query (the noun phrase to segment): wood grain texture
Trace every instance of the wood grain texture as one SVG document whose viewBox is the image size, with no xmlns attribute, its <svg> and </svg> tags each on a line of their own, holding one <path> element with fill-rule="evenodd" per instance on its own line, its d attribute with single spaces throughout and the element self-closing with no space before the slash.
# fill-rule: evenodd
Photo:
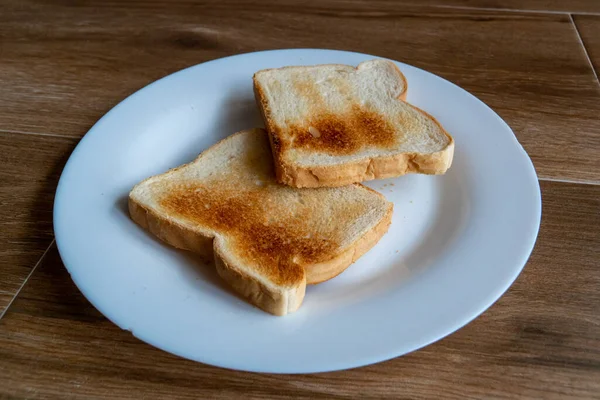
<svg viewBox="0 0 600 400">
<path fill-rule="evenodd" d="M 596 72 L 597 76 L 600 76 L 600 16 L 582 15 L 574 15 L 573 18 L 585 47 L 590 58 L 592 64 Z"/>
<path fill-rule="evenodd" d="M 0 323 L 0 396 L 19 398 L 154 398 L 339 399 L 362 398 L 424 399 L 428 398 L 465 399 L 497 398 L 568 399 L 598 398 L 600 386 L 600 271 L 598 264 L 600 253 L 600 186 L 542 182 L 544 203 L 543 220 L 537 245 L 526 268 L 506 295 L 474 322 L 442 341 L 406 356 L 383 363 L 353 370 L 311 375 L 279 375 L 244 373 L 220 369 L 183 360 L 143 344 L 102 317 L 82 296 L 71 281 L 55 249 L 50 252 L 32 276 Z"/>
<path fill-rule="evenodd" d="M 408 0 L 402 0 L 408 3 L 416 4 L 415 3 L 441 6 L 446 7 L 460 7 L 477 8 L 498 9 L 549 12 L 565 12 L 572 13 L 576 12 L 595 13 L 600 13 L 600 3 L 596 0 L 571 0 L 567 1 L 563 0 L 425 0 L 421 2 Z"/>
<path fill-rule="evenodd" d="M 0 68 L 0 129 L 36 132 L 49 132 L 79 137 L 101 116 L 124 97 L 156 79 L 185 67 L 219 57 L 264 49 L 312 47 L 359 51 L 403 61 L 435 73 L 456 83 L 475 94 L 497 111 L 511 126 L 530 155 L 541 177 L 600 182 L 600 159 L 596 156 L 600 148 L 600 89 L 568 15 L 486 11 L 401 5 L 384 1 L 360 2 L 349 0 L 322 3 L 315 0 L 291 2 L 237 0 L 191 3 L 182 0 L 170 2 L 143 1 L 67 2 L 62 1 L 6 0 L 0 18 L 0 39 L 2 43 L 2 62 Z"/>
<path fill-rule="evenodd" d="M 76 143 L 75 139 L 15 134 L 0 132 L 0 316 L 15 295 L 34 266 L 52 240 L 52 209 L 54 194 L 60 173 L 67 157 Z"/>
</svg>

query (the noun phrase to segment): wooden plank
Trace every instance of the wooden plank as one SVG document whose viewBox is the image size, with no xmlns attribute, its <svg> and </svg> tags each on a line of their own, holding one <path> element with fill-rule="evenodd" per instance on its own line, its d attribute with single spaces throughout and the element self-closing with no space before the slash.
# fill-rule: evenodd
<svg viewBox="0 0 600 400">
<path fill-rule="evenodd" d="M 2 62 L 0 68 L 0 129 L 35 132 L 49 132 L 79 137 L 101 116 L 124 97 L 156 79 L 185 67 L 216 58 L 243 52 L 281 48 L 310 47 L 342 49 L 369 53 L 406 62 L 435 73 L 456 83 L 475 94 L 497 111 L 511 126 L 530 155 L 541 177 L 600 182 L 600 121 L 600 89 L 568 15 L 486 11 L 402 5 L 387 1 L 356 2 L 348 0 L 324 4 L 315 0 L 299 3 L 235 1 L 191 3 L 184 1 L 57 2 L 53 4 L 28 0 L 7 0 L 0 15 L 0 35 L 2 39 Z"/>
<path fill-rule="evenodd" d="M 596 72 L 597 77 L 600 76 L 600 16 L 584 15 L 574 15 L 573 18 L 591 62 Z"/>
<path fill-rule="evenodd" d="M 498 10 L 531 11 L 549 12 L 584 13 L 600 13 L 600 2 L 593 0 L 571 0 L 567 1 L 561 0 L 425 0 L 419 4 L 426 4 L 447 7 L 484 8 Z M 416 3 L 410 0 L 402 0 L 408 3 Z"/>
<path fill-rule="evenodd" d="M 77 140 L 68 138 L 44 137 L 0 132 L 0 291 L 0 316 L 12 299 L 37 261 L 52 240 L 52 209 L 54 194 L 61 170 Z"/>
<path fill-rule="evenodd" d="M 49 253 L 0 322 L 0 396 L 20 398 L 155 398 L 338 399 L 425 398 L 465 399 L 495 398 L 568 399 L 597 398 L 600 388 L 600 273 L 598 267 L 600 235 L 600 186 L 542 182 L 544 204 L 543 221 L 537 245 L 527 266 L 510 290 L 489 310 L 469 325 L 440 342 L 408 355 L 379 364 L 347 371 L 307 375 L 287 375 L 257 374 L 229 371 L 187 361 L 160 351 L 140 342 L 105 319 L 79 293 L 63 266 L 55 249 Z"/>
</svg>

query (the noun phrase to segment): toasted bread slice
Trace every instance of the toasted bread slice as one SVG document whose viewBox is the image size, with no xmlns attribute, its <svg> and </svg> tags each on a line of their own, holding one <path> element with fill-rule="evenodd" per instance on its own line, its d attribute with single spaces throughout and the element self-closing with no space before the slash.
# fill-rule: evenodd
<svg viewBox="0 0 600 400">
<path fill-rule="evenodd" d="M 398 176 L 409 173 L 442 174 L 450 167 L 453 157 L 454 141 L 433 116 L 405 102 L 407 87 L 405 78 L 393 62 L 384 60 L 373 60 L 359 64 L 357 68 L 343 65 L 323 65 L 262 70 L 256 73 L 253 78 L 255 94 L 270 136 L 278 182 L 297 187 L 339 186 L 368 180 Z"/>
<path fill-rule="evenodd" d="M 129 196 L 129 208 L 132 219 L 164 241 L 176 247 L 198 253 L 206 257 L 214 256 L 218 274 L 251 303 L 277 316 L 295 311 L 303 300 L 306 283 L 316 283 L 330 279 L 343 271 L 374 245 L 387 230 L 391 221 L 392 205 L 380 194 L 359 184 L 338 188 L 296 189 L 276 183 L 267 134 L 262 128 L 240 132 L 225 139 L 204 152 L 193 162 L 145 180 L 134 187 Z"/>
</svg>

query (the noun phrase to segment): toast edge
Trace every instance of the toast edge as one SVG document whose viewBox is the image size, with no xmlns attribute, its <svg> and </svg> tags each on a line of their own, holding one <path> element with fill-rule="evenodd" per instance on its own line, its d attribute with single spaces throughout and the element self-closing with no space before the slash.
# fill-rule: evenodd
<svg viewBox="0 0 600 400">
<path fill-rule="evenodd" d="M 212 243 L 212 238 L 202 235 L 191 235 L 185 230 L 169 221 L 166 221 L 155 214 L 138 203 L 130 194 L 128 201 L 128 206 L 131 219 L 147 231 L 168 244 L 176 248 L 186 250 L 194 249 L 193 252 L 199 256 L 203 261 L 207 262 L 211 260 L 213 256 Z"/>
<path fill-rule="evenodd" d="M 270 117 L 270 110 L 264 93 L 257 80 L 257 74 L 262 71 L 259 71 L 253 75 L 253 87 L 255 99 L 259 110 L 265 125 L 271 149 L 272 156 L 275 163 L 273 163 L 276 181 L 280 183 L 287 183 L 281 178 L 285 175 L 284 162 L 281 149 L 281 142 L 278 136 L 274 134 L 276 127 L 273 120 Z"/>
<path fill-rule="evenodd" d="M 288 288 L 277 288 L 280 290 L 273 290 L 253 277 L 236 268 L 235 263 L 228 259 L 225 252 L 222 248 L 222 242 L 220 238 L 215 238 L 214 250 L 215 254 L 214 258 L 217 272 L 220 277 L 233 287 L 235 291 L 239 293 L 251 303 L 257 306 L 263 310 L 277 316 L 283 316 L 297 310 L 301 305 L 305 296 L 306 286 L 306 272 L 304 272 L 302 280 L 299 284 Z"/>
<path fill-rule="evenodd" d="M 340 254 L 330 260 L 316 264 L 304 266 L 307 278 L 307 284 L 316 284 L 324 282 L 335 277 L 343 272 L 379 242 L 379 241 L 387 232 L 392 221 L 393 209 L 393 203 L 387 201 L 388 207 L 386 214 L 368 231 L 364 235 L 359 238 Z M 362 186 L 366 189 L 373 192 L 382 197 L 384 196 L 369 188 Z"/>
<path fill-rule="evenodd" d="M 382 179 L 401 176 L 411 173 L 417 173 L 431 175 L 442 175 L 450 168 L 453 158 L 454 144 L 452 140 L 446 148 L 438 152 L 428 154 L 412 153 L 401 153 L 385 156 L 370 158 L 366 158 L 347 163 L 327 166 L 301 166 L 289 164 L 283 161 L 276 170 L 278 182 L 299 188 L 335 187 L 377 179 Z"/>
<path fill-rule="evenodd" d="M 232 262 L 227 260 L 223 253 L 220 239 L 207 236 L 201 234 L 188 232 L 170 221 L 166 221 L 150 210 L 137 203 L 130 193 L 128 201 L 129 212 L 133 221 L 149 232 L 168 244 L 180 249 L 192 251 L 206 262 L 213 258 L 219 275 L 225 281 L 239 294 L 245 298 L 252 304 L 265 311 L 278 316 L 282 316 L 297 310 L 302 303 L 304 297 L 306 284 L 306 272 L 302 282 L 289 288 L 274 288 L 264 284 L 257 279 L 245 273 Z"/>
</svg>

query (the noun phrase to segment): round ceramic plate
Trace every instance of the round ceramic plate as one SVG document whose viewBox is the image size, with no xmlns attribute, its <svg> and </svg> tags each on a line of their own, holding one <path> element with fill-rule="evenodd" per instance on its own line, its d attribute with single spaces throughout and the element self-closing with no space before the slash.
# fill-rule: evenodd
<svg viewBox="0 0 600 400">
<path fill-rule="evenodd" d="M 368 183 L 394 203 L 393 223 L 379 243 L 341 275 L 323 284 L 308 287 L 303 306 L 296 312 L 284 317 L 273 317 L 235 296 L 220 279 L 212 265 L 202 265 L 191 256 L 161 243 L 131 221 L 127 211 L 127 194 L 138 181 L 191 160 L 219 140 L 239 130 L 263 125 L 254 100 L 251 77 L 259 69 L 330 63 L 355 65 L 376 56 L 339 51 L 302 49 L 251 53 L 207 62 L 170 75 L 133 94 L 104 116 L 83 138 L 66 165 L 55 196 L 54 223 L 57 244 L 63 260 L 77 286 L 95 307 L 120 327 L 153 346 L 186 358 L 231 369 L 284 373 L 316 372 L 351 368 L 385 360 L 410 352 L 444 337 L 469 322 L 497 300 L 522 270 L 534 245 L 539 226 L 541 209 L 540 191 L 533 164 L 505 122 L 481 101 L 453 84 L 430 73 L 398 62 L 408 81 L 408 101 L 436 117 L 456 141 L 454 164 L 444 176 L 412 175 Z"/>
</svg>

